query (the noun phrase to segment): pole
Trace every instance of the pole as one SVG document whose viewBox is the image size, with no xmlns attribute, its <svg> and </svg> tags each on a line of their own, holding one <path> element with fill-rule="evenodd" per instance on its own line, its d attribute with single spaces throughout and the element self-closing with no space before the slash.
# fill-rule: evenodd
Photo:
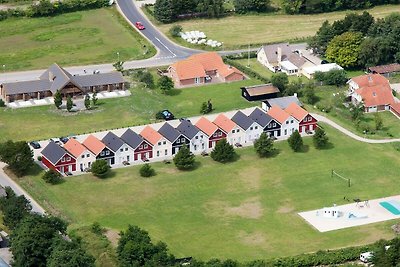
<svg viewBox="0 0 400 267">
<path fill-rule="evenodd" d="M 249 69 L 250 65 L 250 42 L 248 45 L 248 62 L 247 66 Z"/>
</svg>

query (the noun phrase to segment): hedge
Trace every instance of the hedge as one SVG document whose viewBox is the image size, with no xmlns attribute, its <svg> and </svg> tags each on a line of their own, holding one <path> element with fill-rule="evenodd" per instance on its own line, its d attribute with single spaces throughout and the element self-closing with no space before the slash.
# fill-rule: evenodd
<svg viewBox="0 0 400 267">
<path fill-rule="evenodd" d="M 257 79 L 263 82 L 264 83 L 270 83 L 270 79 L 267 78 L 263 76 L 249 68 L 248 68 L 237 62 L 235 62 L 235 61 L 225 57 L 224 60 L 225 63 L 234 67 L 251 77 L 255 79 Z"/>
</svg>

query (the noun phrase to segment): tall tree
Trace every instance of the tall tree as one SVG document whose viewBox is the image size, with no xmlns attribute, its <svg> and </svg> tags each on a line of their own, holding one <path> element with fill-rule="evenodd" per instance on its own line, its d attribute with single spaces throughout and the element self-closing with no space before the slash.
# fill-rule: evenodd
<svg viewBox="0 0 400 267">
<path fill-rule="evenodd" d="M 266 157 L 270 155 L 274 151 L 273 140 L 266 134 L 268 133 L 263 132 L 260 136 L 254 143 L 254 147 L 259 157 Z"/>
<path fill-rule="evenodd" d="M 54 103 L 58 110 L 61 106 L 62 104 L 62 96 L 60 91 L 58 89 L 54 95 Z"/>
<path fill-rule="evenodd" d="M 26 174 L 33 165 L 34 163 L 33 157 L 33 153 L 29 146 L 26 142 L 22 141 L 14 142 L 9 140 L 9 141 L 0 144 L 0 161 L 7 163 L 9 168 L 18 176 L 22 176 Z"/>
<path fill-rule="evenodd" d="M 303 147 L 303 141 L 301 136 L 297 130 L 295 130 L 288 139 L 289 146 L 291 147 L 294 152 L 300 152 Z"/>
<path fill-rule="evenodd" d="M 96 106 L 97 104 L 98 99 L 97 96 L 97 92 L 93 92 L 92 99 L 93 106 Z"/>
<path fill-rule="evenodd" d="M 162 93 L 165 94 L 172 90 L 174 88 L 174 84 L 171 78 L 167 76 L 163 76 L 159 79 L 158 84 L 158 85 Z"/>
<path fill-rule="evenodd" d="M 99 159 L 92 163 L 91 167 L 91 171 L 93 175 L 99 177 L 99 178 L 103 178 L 106 177 L 109 172 L 110 168 L 107 162 L 108 161 L 102 160 L 104 159 Z"/>
<path fill-rule="evenodd" d="M 163 23 L 169 23 L 175 20 L 176 15 L 174 13 L 173 5 L 173 1 L 169 0 L 156 0 L 154 7 L 154 15 L 157 20 Z"/>
<path fill-rule="evenodd" d="M 86 109 L 89 110 L 91 106 L 91 102 L 89 94 L 87 94 L 85 95 L 84 104 Z"/>
<path fill-rule="evenodd" d="M 245 13 L 253 11 L 254 12 L 265 12 L 271 9 L 270 2 L 270 0 L 234 0 L 233 3 L 234 3 L 235 11 L 238 13 Z"/>
<path fill-rule="evenodd" d="M 20 222 L 24 218 L 29 215 L 32 208 L 29 201 L 25 197 L 24 195 L 18 196 L 15 193 L 9 186 L 5 188 L 6 193 L 5 197 L 0 198 L 0 210 L 2 211 L 4 224 L 11 229 L 14 229 Z"/>
<path fill-rule="evenodd" d="M 227 142 L 226 139 L 221 139 L 223 140 L 218 141 L 216 145 L 212 151 L 210 155 L 212 159 L 218 162 L 225 163 L 233 160 L 236 154 L 236 153 L 232 145 Z"/>
<path fill-rule="evenodd" d="M 326 51 L 326 55 L 327 59 L 335 62 L 343 67 L 348 68 L 352 68 L 358 66 L 359 63 L 358 58 L 359 58 L 360 46 L 362 39 L 362 34 L 357 32 L 347 32 L 333 38 L 329 44 Z"/>
<path fill-rule="evenodd" d="M 325 131 L 320 127 L 317 127 L 314 134 L 313 139 L 314 146 L 318 149 L 324 148 L 328 144 L 328 140 L 329 140 L 327 136 Z"/>
<path fill-rule="evenodd" d="M 186 144 L 184 144 L 179 150 L 178 152 L 173 159 L 175 166 L 180 170 L 188 170 L 193 168 L 195 163 L 195 158 L 194 154 L 190 151 Z"/>
<path fill-rule="evenodd" d="M 278 72 L 278 73 L 273 74 L 271 79 L 271 83 L 280 90 L 281 94 L 285 94 L 285 92 L 286 88 L 289 83 L 288 76 L 286 73 L 282 72 Z"/>
<path fill-rule="evenodd" d="M 70 112 L 72 110 L 73 106 L 73 101 L 71 96 L 69 95 L 68 94 L 66 106 L 68 112 Z"/>
<path fill-rule="evenodd" d="M 74 240 L 72 241 L 67 241 L 63 239 L 59 238 L 54 243 L 52 247 L 52 251 L 47 261 L 47 267 L 95 267 L 95 258 L 87 253 L 78 242 Z"/>
</svg>

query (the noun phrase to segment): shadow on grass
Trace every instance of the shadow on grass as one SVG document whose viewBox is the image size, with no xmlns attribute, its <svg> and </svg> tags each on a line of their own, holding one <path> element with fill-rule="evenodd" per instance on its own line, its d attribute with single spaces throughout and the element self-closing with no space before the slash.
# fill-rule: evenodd
<svg viewBox="0 0 400 267">
<path fill-rule="evenodd" d="M 102 180 L 106 180 L 116 177 L 116 172 L 114 170 L 110 170 L 104 175 L 99 176 L 93 175 L 93 176 L 98 179 Z"/>
<path fill-rule="evenodd" d="M 281 150 L 276 148 L 274 148 L 274 150 L 269 154 L 267 158 L 274 158 L 278 156 L 280 154 Z"/>
<path fill-rule="evenodd" d="M 169 91 L 164 95 L 172 96 L 176 96 L 182 93 L 182 90 L 178 89 L 173 89 Z"/>
<path fill-rule="evenodd" d="M 299 151 L 295 151 L 298 153 L 307 153 L 309 151 L 310 147 L 309 145 L 303 145 Z"/>
<path fill-rule="evenodd" d="M 330 142 L 329 142 L 323 147 L 318 149 L 321 150 L 329 150 L 335 148 L 334 144 Z"/>
</svg>

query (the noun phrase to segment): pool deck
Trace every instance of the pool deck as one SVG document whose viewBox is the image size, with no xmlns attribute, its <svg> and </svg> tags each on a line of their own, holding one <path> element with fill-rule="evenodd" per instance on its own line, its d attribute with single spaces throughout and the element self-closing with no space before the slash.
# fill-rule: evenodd
<svg viewBox="0 0 400 267">
<path fill-rule="evenodd" d="M 386 221 L 400 218 L 400 215 L 395 215 L 383 207 L 378 203 L 382 202 L 392 200 L 400 201 L 400 195 L 396 195 L 398 196 L 394 196 L 371 200 L 369 200 L 369 205 L 364 206 L 364 202 L 360 202 L 358 206 L 354 203 L 338 206 L 337 207 L 340 211 L 346 214 L 354 212 L 354 213 L 366 215 L 368 218 L 358 218 L 348 219 L 346 216 L 335 219 L 336 218 L 326 218 L 322 216 L 321 209 L 303 212 L 298 213 L 301 217 L 319 231 L 321 232 L 325 232 L 358 226 L 374 223 Z M 332 205 L 327 205 L 326 207 L 334 206 Z M 319 212 L 320 216 L 317 216 L 317 212 Z"/>
</svg>

